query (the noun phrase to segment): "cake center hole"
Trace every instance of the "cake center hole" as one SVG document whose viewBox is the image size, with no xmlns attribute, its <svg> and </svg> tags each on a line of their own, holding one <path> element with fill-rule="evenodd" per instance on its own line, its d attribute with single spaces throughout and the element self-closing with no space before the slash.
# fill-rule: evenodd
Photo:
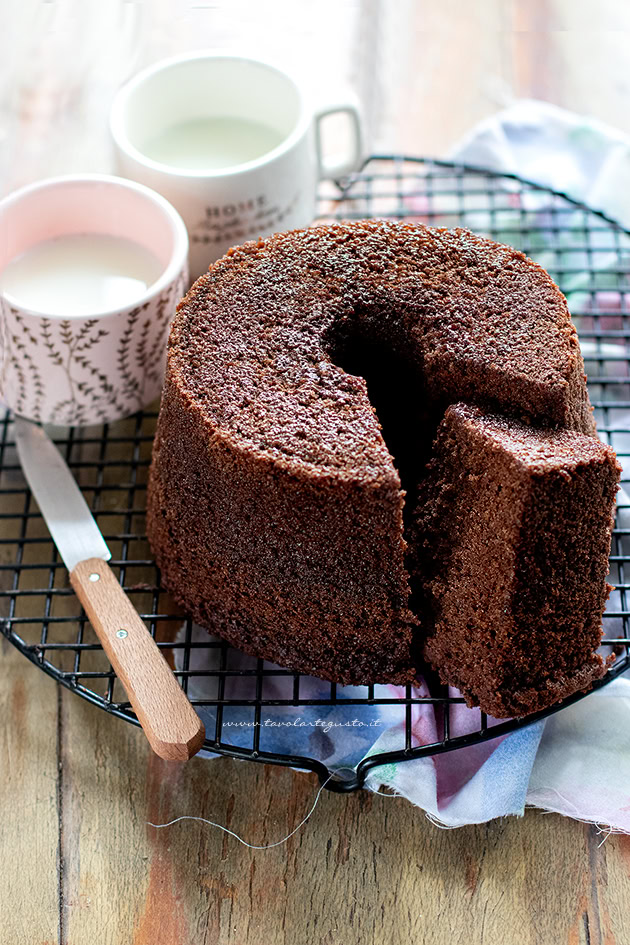
<svg viewBox="0 0 630 945">
<path fill-rule="evenodd" d="M 400 476 L 402 487 L 407 491 L 406 512 L 410 507 L 425 464 L 428 460 L 432 443 L 430 409 L 419 368 L 392 351 L 383 341 L 367 339 L 354 334 L 333 346 L 330 355 L 334 363 L 350 374 L 363 377 L 367 385 L 369 398 L 380 423 L 384 440 Z"/>
</svg>

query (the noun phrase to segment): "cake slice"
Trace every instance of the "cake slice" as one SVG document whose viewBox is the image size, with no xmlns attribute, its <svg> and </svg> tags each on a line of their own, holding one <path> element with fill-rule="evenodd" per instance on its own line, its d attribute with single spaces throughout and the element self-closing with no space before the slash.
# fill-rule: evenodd
<svg viewBox="0 0 630 945">
<path fill-rule="evenodd" d="M 438 670 L 441 680 L 460 689 L 470 705 L 477 705 L 494 717 L 524 716 L 589 686 L 607 670 L 597 651 L 602 635 L 601 620 L 609 589 L 606 582 L 614 505 L 620 470 L 613 451 L 595 438 L 573 431 L 535 429 L 519 422 L 487 414 L 474 406 L 450 405 L 440 425 L 412 524 L 410 564 L 418 611 L 423 612 L 426 635 L 423 642 L 424 657 Z"/>
</svg>

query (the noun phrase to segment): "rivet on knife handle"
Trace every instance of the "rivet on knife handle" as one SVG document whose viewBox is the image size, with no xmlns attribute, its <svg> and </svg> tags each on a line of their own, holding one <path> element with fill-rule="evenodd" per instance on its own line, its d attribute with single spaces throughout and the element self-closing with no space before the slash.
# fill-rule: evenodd
<svg viewBox="0 0 630 945">
<path fill-rule="evenodd" d="M 91 558 L 78 563 L 70 575 L 70 581 L 125 691 L 152 748 L 156 754 L 169 761 L 186 761 L 201 748 L 205 735 L 203 724 L 189 702 L 156 644 L 107 563 L 99 558 Z"/>
</svg>

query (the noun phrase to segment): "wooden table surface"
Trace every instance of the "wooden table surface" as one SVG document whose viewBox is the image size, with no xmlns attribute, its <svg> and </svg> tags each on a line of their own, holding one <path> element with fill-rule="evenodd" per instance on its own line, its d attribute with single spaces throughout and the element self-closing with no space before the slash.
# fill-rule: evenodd
<svg viewBox="0 0 630 945">
<path fill-rule="evenodd" d="M 603 844 L 594 827 L 531 810 L 523 817 L 452 830 L 440 830 L 404 800 L 361 792 L 347 797 L 323 792 L 312 819 L 283 846 L 253 852 L 217 829 L 190 820 L 159 831 L 147 825 L 191 812 L 226 825 L 255 844 L 267 844 L 289 833 L 311 807 L 317 785 L 315 776 L 227 759 L 194 759 L 186 765 L 163 762 L 151 754 L 141 732 L 95 708 L 57 685 L 3 640 L 0 682 L 0 715 L 5 722 L 0 739 L 0 845 L 2 888 L 0 939 L 3 945 L 102 945 L 307 945 L 352 945 L 412 941 L 429 945 L 566 945 L 626 945 L 630 940 L 630 837 L 610 836 Z"/>
<path fill-rule="evenodd" d="M 604 843 L 594 827 L 535 811 L 499 822 L 448 831 L 439 830 L 406 801 L 362 792 L 347 797 L 324 792 L 313 817 L 286 845 L 254 852 L 213 827 L 189 821 L 158 831 L 146 824 L 192 813 L 225 824 L 255 844 L 270 843 L 290 832 L 310 808 L 318 785 L 313 776 L 226 759 L 169 765 L 151 755 L 141 732 L 62 690 L 3 640 L 0 645 L 0 945 L 282 945 L 380 943 L 564 945 L 626 945 L 630 940 L 630 837 L 609 836 Z M 587 0 L 491 0 L 478 4 L 364 0 L 345 5 L 359 15 L 359 41 L 377 54 L 375 61 L 354 51 L 349 75 L 360 87 L 377 146 L 443 154 L 471 124 L 513 96 L 534 95 L 595 114 L 630 131 L 627 60 L 629 5 Z M 14 82 L 5 82 L 0 131 L 11 144 L 0 151 L 3 189 L 55 171 L 109 169 L 111 158 L 99 108 L 111 92 L 95 83 L 95 93 L 58 115 L 13 56 Z M 156 0 L 154 28 L 141 53 L 145 61 L 180 48 L 217 44 L 208 24 L 222 23 L 221 43 L 231 40 L 226 5 Z M 250 4 L 249 33 L 260 30 L 271 51 L 282 45 L 257 5 Z M 319 36 L 304 52 L 307 62 L 317 62 L 325 28 L 303 9 L 303 18 Z M 343 41 L 339 17 L 329 39 L 338 55 Z M 39 58 L 21 56 L 30 71 Z M 332 18 L 333 5 L 321 4 Z"/>
</svg>

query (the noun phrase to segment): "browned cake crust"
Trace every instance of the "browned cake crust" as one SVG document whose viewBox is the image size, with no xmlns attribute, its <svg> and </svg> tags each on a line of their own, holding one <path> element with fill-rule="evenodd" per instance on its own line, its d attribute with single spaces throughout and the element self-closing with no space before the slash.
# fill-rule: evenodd
<svg viewBox="0 0 630 945">
<path fill-rule="evenodd" d="M 403 529 L 438 423 L 449 403 L 463 400 L 542 427 L 572 429 L 592 437 L 594 429 L 578 342 L 562 295 L 544 270 L 518 252 L 469 233 L 376 221 L 359 222 L 281 234 L 234 249 L 197 282 L 179 306 L 170 337 L 168 366 L 149 483 L 148 534 L 167 587 L 196 620 L 244 650 L 301 671 L 345 683 L 403 682 L 414 678 L 414 638 L 420 631 L 412 610 Z"/>
<path fill-rule="evenodd" d="M 410 566 L 425 617 L 425 657 L 437 668 L 443 681 L 461 689 L 470 705 L 480 705 L 493 717 L 517 716 L 540 709 L 587 686 L 607 669 L 596 651 L 601 637 L 601 616 L 609 590 L 606 581 L 614 501 L 620 472 L 614 452 L 594 438 L 571 431 L 542 431 L 459 404 L 449 407 L 439 429 L 410 532 L 413 546 Z"/>
</svg>

